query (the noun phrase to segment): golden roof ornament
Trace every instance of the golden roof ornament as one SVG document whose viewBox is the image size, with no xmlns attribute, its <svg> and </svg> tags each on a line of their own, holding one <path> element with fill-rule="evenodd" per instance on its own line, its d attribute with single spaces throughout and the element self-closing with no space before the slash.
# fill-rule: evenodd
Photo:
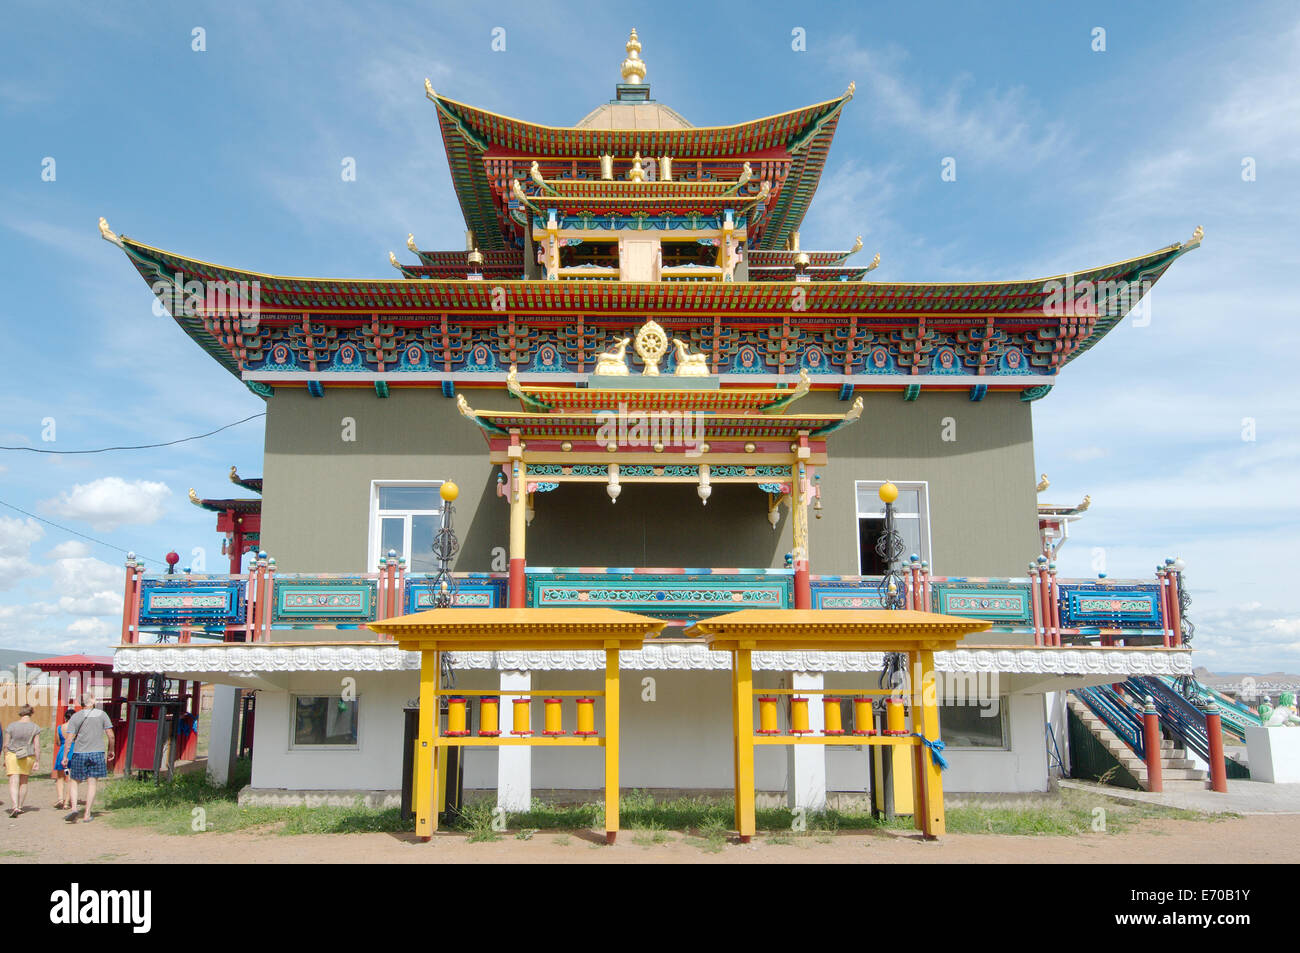
<svg viewBox="0 0 1300 953">
<path fill-rule="evenodd" d="M 1044 473 L 1040 475 L 1040 480 L 1036 487 L 1036 492 L 1041 493 L 1049 488 L 1050 484 L 1047 474 Z"/>
<path fill-rule="evenodd" d="M 119 237 L 112 231 L 104 217 L 100 217 L 98 223 L 102 238 L 121 247 L 122 243 Z"/>
<path fill-rule="evenodd" d="M 424 81 L 424 87 L 427 97 L 432 100 L 436 95 L 429 78 L 426 77 Z"/>
<path fill-rule="evenodd" d="M 644 363 L 643 376 L 659 376 L 659 364 L 668 349 L 668 337 L 663 328 L 651 319 L 640 328 L 635 337 L 634 348 L 637 355 L 641 357 Z"/>
<path fill-rule="evenodd" d="M 647 70 L 645 62 L 640 58 L 641 45 L 634 27 L 625 46 L 628 55 L 621 65 L 621 74 L 625 84 L 638 85 L 644 85 Z"/>
<path fill-rule="evenodd" d="M 639 151 L 634 155 L 632 168 L 629 171 L 627 177 L 629 181 L 641 183 L 646 181 L 646 175 L 642 165 L 643 160 Z"/>
<path fill-rule="evenodd" d="M 402 267 L 392 250 L 389 253 L 389 261 L 392 266 L 397 269 L 401 271 Z"/>
<path fill-rule="evenodd" d="M 672 340 L 676 350 L 676 363 L 675 376 L 684 377 L 710 377 L 710 369 L 707 355 L 700 353 L 691 353 L 687 342 L 675 337 Z"/>
<path fill-rule="evenodd" d="M 627 367 L 625 355 L 627 347 L 632 340 L 624 336 L 613 351 L 598 354 L 594 374 L 601 376 L 628 376 L 629 372 Z"/>
<path fill-rule="evenodd" d="M 407 244 L 408 249 L 414 253 L 418 253 L 419 250 L 413 236 L 413 233 L 408 233 Z"/>
</svg>

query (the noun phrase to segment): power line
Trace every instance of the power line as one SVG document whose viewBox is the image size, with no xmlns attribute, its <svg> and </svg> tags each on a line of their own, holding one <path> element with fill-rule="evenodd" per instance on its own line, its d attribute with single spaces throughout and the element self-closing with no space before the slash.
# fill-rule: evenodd
<svg viewBox="0 0 1300 953">
<path fill-rule="evenodd" d="M 47 525 L 107 548 L 123 553 L 130 553 L 131 551 L 89 536 L 29 512 L 0 499 L 0 506 L 4 506 Z M 135 558 L 161 564 L 165 561 L 141 556 L 137 554 Z"/>
<path fill-rule="evenodd" d="M 161 443 L 129 446 L 115 446 L 95 449 L 77 450 L 59 450 L 21 446 L 0 446 L 0 450 L 21 451 L 49 454 L 65 455 L 72 454 L 92 454 L 115 451 L 148 449 L 166 447 L 211 436 L 253 419 L 266 416 L 265 412 L 261 412 L 218 428 L 210 432 Z"/>
</svg>

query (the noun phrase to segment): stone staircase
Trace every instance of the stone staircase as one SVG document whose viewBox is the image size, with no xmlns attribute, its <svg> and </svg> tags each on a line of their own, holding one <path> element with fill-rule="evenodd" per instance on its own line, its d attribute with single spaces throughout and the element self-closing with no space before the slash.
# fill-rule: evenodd
<svg viewBox="0 0 1300 953">
<path fill-rule="evenodd" d="M 1146 764 L 1082 701 L 1072 694 L 1066 697 L 1069 709 L 1138 783 L 1143 790 L 1149 790 Z M 1206 772 L 1196 767 L 1185 749 L 1177 747 L 1173 740 L 1162 739 L 1162 780 L 1164 789 L 1201 789 L 1205 787 Z"/>
</svg>

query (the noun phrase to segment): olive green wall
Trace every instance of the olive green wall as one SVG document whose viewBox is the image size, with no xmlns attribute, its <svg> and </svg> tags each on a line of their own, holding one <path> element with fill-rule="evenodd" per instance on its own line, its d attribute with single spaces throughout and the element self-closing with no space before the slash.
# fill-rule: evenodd
<svg viewBox="0 0 1300 953">
<path fill-rule="evenodd" d="M 462 543 L 457 570 L 489 571 L 494 547 L 508 546 L 508 507 L 496 494 L 496 470 L 488 465 L 484 437 L 437 388 L 393 388 L 384 400 L 368 389 L 328 387 L 319 399 L 302 390 L 282 388 L 268 401 L 262 545 L 283 572 L 356 572 L 374 569 L 366 564 L 371 480 L 453 479 L 461 488 L 455 523 Z M 813 573 L 854 574 L 858 572 L 855 479 L 928 480 L 934 571 L 944 575 L 1021 575 L 1038 550 L 1030 407 L 1014 394 L 990 394 L 981 402 L 970 402 L 964 394 L 923 394 L 912 403 L 893 392 L 866 394 L 862 418 L 829 438 L 830 465 L 822 471 L 823 518 L 809 521 Z M 766 496 L 754 487 L 716 485 L 706 508 L 690 487 L 625 485 L 617 504 L 610 503 L 601 485 L 568 486 L 537 496 L 536 517 L 528 532 L 527 555 L 530 565 L 780 567 L 791 543 L 787 508 L 775 532 L 766 520 Z M 849 408 L 832 394 L 813 393 L 791 408 L 804 412 L 841 413 Z M 518 409 L 504 390 L 470 390 L 467 397 L 476 409 Z M 355 440 L 344 441 L 345 417 L 355 421 Z"/>
</svg>

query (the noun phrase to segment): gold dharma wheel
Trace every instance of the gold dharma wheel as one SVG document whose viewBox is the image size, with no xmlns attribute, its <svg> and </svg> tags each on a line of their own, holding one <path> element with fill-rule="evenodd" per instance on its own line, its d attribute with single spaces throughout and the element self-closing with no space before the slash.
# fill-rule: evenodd
<svg viewBox="0 0 1300 953">
<path fill-rule="evenodd" d="M 634 346 L 635 351 L 642 359 L 645 365 L 643 375 L 657 376 L 659 372 L 659 364 L 666 353 L 669 343 L 667 334 L 662 327 L 652 320 L 643 325 L 636 335 Z"/>
</svg>

